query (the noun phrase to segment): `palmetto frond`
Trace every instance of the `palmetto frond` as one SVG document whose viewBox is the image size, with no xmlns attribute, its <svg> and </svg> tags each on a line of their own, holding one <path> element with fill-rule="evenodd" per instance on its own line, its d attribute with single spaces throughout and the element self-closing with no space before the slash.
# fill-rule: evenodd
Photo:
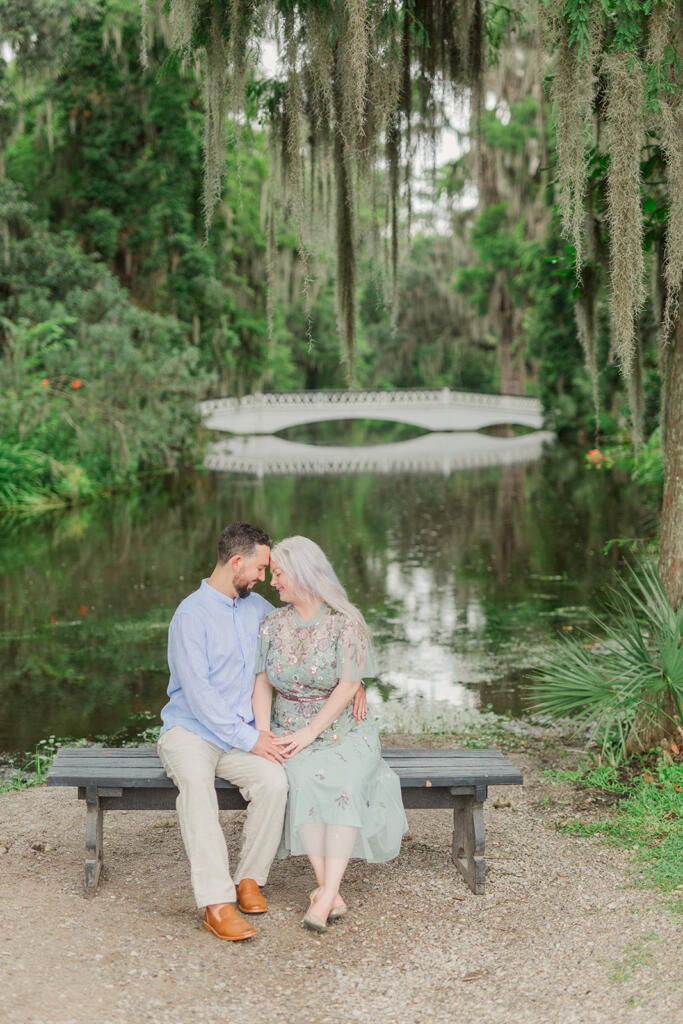
<svg viewBox="0 0 683 1024">
<path fill-rule="evenodd" d="M 629 736 L 638 730 L 643 722 L 665 714 L 664 707 L 669 696 L 679 719 L 683 720 L 683 608 L 675 612 L 669 603 L 656 570 L 648 566 L 631 573 L 630 579 L 622 580 L 611 596 L 606 618 L 593 617 L 597 633 L 577 639 L 564 639 L 543 661 L 532 677 L 533 687 L 529 695 L 532 708 L 555 718 L 569 718 L 580 728 L 589 728 L 593 737 L 603 748 L 614 747 L 623 754 Z"/>
</svg>

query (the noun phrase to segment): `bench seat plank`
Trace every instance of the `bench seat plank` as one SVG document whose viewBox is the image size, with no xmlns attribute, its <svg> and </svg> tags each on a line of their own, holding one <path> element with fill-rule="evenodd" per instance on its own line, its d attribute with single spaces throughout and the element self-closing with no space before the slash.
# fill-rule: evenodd
<svg viewBox="0 0 683 1024">
<path fill-rule="evenodd" d="M 421 768 L 412 770 L 400 765 L 392 765 L 400 779 L 402 788 L 423 787 L 428 785 L 435 788 L 468 785 L 501 785 L 520 784 L 522 780 L 519 772 L 502 770 L 487 766 L 475 765 L 447 768 Z M 161 766 L 148 769 L 112 767 L 89 772 L 77 771 L 67 767 L 50 776 L 48 784 L 52 786 L 83 786 L 88 782 L 96 786 L 123 786 L 131 788 L 175 788 Z M 216 788 L 235 788 L 231 783 L 221 779 L 216 779 Z"/>
<path fill-rule="evenodd" d="M 87 783 L 98 785 L 123 785 L 135 788 L 151 786 L 171 786 L 154 747 L 129 749 L 103 748 L 62 748 L 58 751 L 48 777 L 48 785 L 77 786 Z M 399 775 L 402 785 L 407 787 L 423 785 L 428 781 L 434 786 L 463 785 L 476 780 L 491 785 L 522 784 L 522 774 L 498 751 L 481 750 L 463 751 L 434 750 L 435 757 L 430 756 L 432 752 L 420 752 L 420 758 L 405 755 L 413 752 L 387 749 L 383 751 L 383 757 Z M 230 788 L 232 784 L 217 778 L 216 786 Z"/>
<path fill-rule="evenodd" d="M 383 755 L 407 761 L 424 761 L 435 762 L 442 761 L 450 763 L 460 760 L 487 758 L 505 763 L 506 759 L 500 751 L 480 748 L 454 749 L 443 748 L 417 749 L 383 748 Z M 158 755 L 154 746 L 143 747 L 111 748 L 101 747 L 62 747 L 58 752 L 59 759 L 75 762 L 89 760 L 102 761 L 103 758 L 124 761 L 133 761 L 156 760 Z"/>
</svg>

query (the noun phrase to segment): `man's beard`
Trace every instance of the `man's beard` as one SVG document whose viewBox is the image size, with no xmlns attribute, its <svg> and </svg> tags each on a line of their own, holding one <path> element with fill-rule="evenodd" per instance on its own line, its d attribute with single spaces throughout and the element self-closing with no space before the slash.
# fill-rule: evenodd
<svg viewBox="0 0 683 1024">
<path fill-rule="evenodd" d="M 251 591 L 251 585 L 249 585 L 236 579 L 233 579 L 233 584 L 239 598 L 244 599 L 250 595 Z"/>
</svg>

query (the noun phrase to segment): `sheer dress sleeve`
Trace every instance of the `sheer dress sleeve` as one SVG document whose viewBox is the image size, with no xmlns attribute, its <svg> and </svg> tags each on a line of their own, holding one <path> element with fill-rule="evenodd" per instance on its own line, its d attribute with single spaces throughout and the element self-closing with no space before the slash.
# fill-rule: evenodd
<svg viewBox="0 0 683 1024">
<path fill-rule="evenodd" d="M 268 616 L 261 624 L 258 636 L 255 665 L 255 670 L 256 674 L 266 671 L 266 666 L 267 656 L 273 631 L 273 627 L 268 621 Z"/>
<path fill-rule="evenodd" d="M 357 628 L 351 621 L 347 619 L 340 633 L 337 645 L 337 670 L 339 682 L 356 682 L 366 677 L 371 677 L 377 674 L 377 665 L 370 637 L 362 636 Z"/>
</svg>

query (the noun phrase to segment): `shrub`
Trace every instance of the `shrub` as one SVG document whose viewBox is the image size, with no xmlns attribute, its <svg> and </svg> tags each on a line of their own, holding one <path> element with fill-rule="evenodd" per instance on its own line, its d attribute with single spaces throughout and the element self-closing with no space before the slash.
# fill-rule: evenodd
<svg viewBox="0 0 683 1024">
<path fill-rule="evenodd" d="M 134 305 L 108 269 L 73 246 L 67 238 L 32 228 L 27 237 L 12 240 L 10 264 L 0 268 L 0 291 L 6 316 L 0 322 L 0 391 L 4 399 L 0 407 L 0 504 L 13 507 L 80 500 L 126 484 L 148 471 L 166 471 L 198 461 L 200 424 L 197 401 L 208 386 L 209 378 L 197 368 L 197 352 L 174 319 L 143 311 Z"/>
<path fill-rule="evenodd" d="M 600 632 L 579 638 L 563 639 L 555 650 L 546 656 L 534 674 L 530 702 L 535 711 L 573 720 L 578 728 L 588 728 L 592 739 L 617 757 L 623 757 L 629 749 L 637 749 L 641 737 L 648 737 L 654 725 L 664 733 L 683 721 L 683 604 L 676 612 L 670 605 L 656 570 L 648 566 L 637 573 L 633 569 L 631 581 L 622 581 L 611 597 L 608 621 L 593 617 Z"/>
</svg>

